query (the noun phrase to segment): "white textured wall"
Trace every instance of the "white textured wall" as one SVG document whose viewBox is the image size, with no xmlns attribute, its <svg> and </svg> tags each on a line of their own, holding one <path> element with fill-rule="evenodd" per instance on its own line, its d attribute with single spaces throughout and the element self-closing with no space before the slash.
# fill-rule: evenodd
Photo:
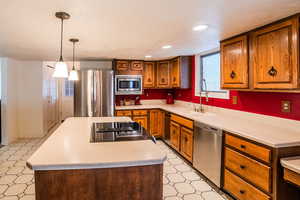
<svg viewBox="0 0 300 200">
<path fill-rule="evenodd" d="M 1 83 L 2 91 L 2 106 L 1 104 L 2 112 L 2 144 L 6 144 L 10 143 L 14 141 L 18 138 L 18 78 L 19 62 L 13 59 L 3 58 L 2 63 Z"/>
<path fill-rule="evenodd" d="M 80 69 L 112 69 L 112 61 L 80 61 Z"/>
<path fill-rule="evenodd" d="M 20 138 L 26 138 L 43 137 L 43 99 L 42 92 L 43 80 L 42 61 L 21 61 L 20 64 L 18 76 L 18 130 Z"/>
</svg>

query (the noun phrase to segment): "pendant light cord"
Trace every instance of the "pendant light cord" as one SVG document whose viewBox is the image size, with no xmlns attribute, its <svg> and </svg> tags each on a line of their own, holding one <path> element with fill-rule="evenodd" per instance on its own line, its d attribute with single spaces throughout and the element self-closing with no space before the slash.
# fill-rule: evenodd
<svg viewBox="0 0 300 200">
<path fill-rule="evenodd" d="M 75 42 L 73 42 L 73 69 L 71 70 L 75 70 Z"/>
<path fill-rule="evenodd" d="M 63 46 L 63 21 L 65 20 L 61 19 L 61 37 L 60 52 L 60 60 L 58 61 L 63 62 L 62 50 Z"/>
</svg>

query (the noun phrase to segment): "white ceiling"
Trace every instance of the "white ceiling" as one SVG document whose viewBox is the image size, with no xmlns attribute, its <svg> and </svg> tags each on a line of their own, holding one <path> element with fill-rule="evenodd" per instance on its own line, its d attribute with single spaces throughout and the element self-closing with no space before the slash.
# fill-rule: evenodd
<svg viewBox="0 0 300 200">
<path fill-rule="evenodd" d="M 220 40 L 287 16 L 300 12 L 300 0 L 149 0 L 20 0 L 1 1 L 0 16 L 0 56 L 6 56 L 19 59 L 34 60 L 53 60 L 58 59 L 60 22 L 54 15 L 56 11 L 65 11 L 71 14 L 71 19 L 65 22 L 64 58 L 70 59 L 72 54 L 72 44 L 67 40 L 72 37 L 76 37 L 80 39 L 77 50 L 79 59 L 96 60 L 102 58 L 117 58 L 144 59 L 144 55 L 152 55 L 154 59 L 199 53 L 217 47 Z M 192 27 L 199 24 L 208 24 L 209 28 L 202 32 L 193 32 Z M 172 49 L 160 49 L 165 44 L 173 45 Z"/>
</svg>

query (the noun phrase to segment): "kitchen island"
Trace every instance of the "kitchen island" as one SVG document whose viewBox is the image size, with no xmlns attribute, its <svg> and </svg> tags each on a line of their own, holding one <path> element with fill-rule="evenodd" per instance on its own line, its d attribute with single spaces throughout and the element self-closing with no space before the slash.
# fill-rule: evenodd
<svg viewBox="0 0 300 200">
<path fill-rule="evenodd" d="M 113 142 L 91 143 L 90 140 L 92 123 L 97 122 L 127 122 L 132 120 L 126 117 L 108 117 L 86 118 L 81 118 L 69 118 L 55 131 L 27 161 L 27 165 L 34 170 L 36 190 L 36 200 L 75 200 L 118 199 L 127 200 L 143 199 L 148 200 L 162 199 L 162 193 L 163 163 L 167 156 L 150 140 Z"/>
</svg>

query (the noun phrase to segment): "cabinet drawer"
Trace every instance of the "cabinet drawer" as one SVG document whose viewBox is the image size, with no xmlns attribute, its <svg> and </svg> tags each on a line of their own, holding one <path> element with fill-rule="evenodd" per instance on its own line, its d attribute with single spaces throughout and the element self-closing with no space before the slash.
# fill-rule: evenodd
<svg viewBox="0 0 300 200">
<path fill-rule="evenodd" d="M 171 120 L 176 122 L 179 123 L 179 124 L 191 129 L 193 129 L 193 121 L 187 119 L 179 116 L 177 115 L 171 114 Z"/>
<path fill-rule="evenodd" d="M 131 110 L 118 110 L 120 111 L 116 111 L 116 115 L 119 116 L 129 116 L 129 118 L 132 114 Z"/>
<path fill-rule="evenodd" d="M 270 197 L 262 192 L 251 185 L 244 181 L 240 178 L 227 170 L 225 170 L 224 173 L 224 189 L 226 190 L 238 199 L 241 200 L 270 200 Z"/>
<path fill-rule="evenodd" d="M 255 185 L 263 189 L 264 191 L 271 192 L 271 172 L 270 167 L 267 166 L 259 162 L 249 158 L 229 148 L 225 148 L 225 166 L 229 169 L 236 173 L 250 182 Z"/>
<path fill-rule="evenodd" d="M 133 115 L 136 116 L 147 115 L 147 110 L 133 110 Z"/>
<path fill-rule="evenodd" d="M 225 136 L 225 144 L 226 144 L 235 148 L 241 151 L 257 158 L 268 163 L 272 162 L 271 161 L 271 150 L 258 145 L 252 143 L 234 136 L 227 134 Z"/>
</svg>

